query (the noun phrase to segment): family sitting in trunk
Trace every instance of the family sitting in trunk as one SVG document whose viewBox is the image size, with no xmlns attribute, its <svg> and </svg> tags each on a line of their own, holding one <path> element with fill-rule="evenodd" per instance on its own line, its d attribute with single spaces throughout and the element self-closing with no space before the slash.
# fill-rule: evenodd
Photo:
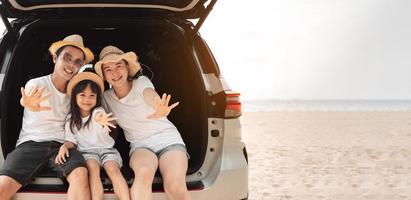
<svg viewBox="0 0 411 200">
<path fill-rule="evenodd" d="M 0 174 L 0 199 L 10 199 L 22 186 L 26 185 L 39 170 L 49 165 L 69 181 L 68 199 L 103 199 L 102 183 L 99 176 L 101 166 L 105 169 L 113 185 L 115 193 L 119 199 L 151 199 L 153 178 L 158 167 L 162 176 L 164 189 L 170 199 L 191 199 L 186 186 L 186 174 L 189 156 L 184 143 L 176 127 L 166 118 L 172 109 L 177 106 L 178 102 L 169 106 L 171 96 L 164 94 L 160 97 L 154 89 L 152 82 L 142 74 L 137 55 L 133 52 L 126 53 L 114 46 L 107 46 L 100 52 L 100 59 L 95 65 L 96 74 L 89 72 L 77 73 L 82 66 L 93 61 L 93 53 L 83 45 L 83 41 L 80 35 L 70 35 L 63 40 L 52 44 L 49 50 L 55 63 L 53 74 L 30 80 L 21 91 L 21 104 L 24 108 L 23 123 L 16 149 L 8 154 Z M 130 166 L 134 173 L 134 181 L 130 189 L 120 171 L 122 160 L 118 151 L 113 148 L 115 142 L 109 135 L 109 127 L 116 127 L 111 123 L 116 123 L 124 130 L 125 138 L 130 144 Z M 111 85 L 111 89 L 104 91 L 103 78 Z"/>
</svg>

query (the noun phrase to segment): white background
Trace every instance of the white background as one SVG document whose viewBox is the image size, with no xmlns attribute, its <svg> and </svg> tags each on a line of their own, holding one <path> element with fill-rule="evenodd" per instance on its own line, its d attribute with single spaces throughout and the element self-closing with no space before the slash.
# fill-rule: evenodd
<svg viewBox="0 0 411 200">
<path fill-rule="evenodd" d="M 407 0 L 258 0 L 251 1 L 241 0 L 233 1 L 221 0 L 217 4 L 201 30 L 219 63 L 224 75 L 233 88 L 242 92 L 243 99 L 333 99 L 376 100 L 411 99 L 411 1 Z"/>
<path fill-rule="evenodd" d="M 200 31 L 212 50 L 225 77 L 233 89 L 242 92 L 242 100 L 265 99 L 288 100 L 324 100 L 328 99 L 377 100 L 411 100 L 411 1 L 405 0 L 268 0 L 219 0 Z"/>
</svg>

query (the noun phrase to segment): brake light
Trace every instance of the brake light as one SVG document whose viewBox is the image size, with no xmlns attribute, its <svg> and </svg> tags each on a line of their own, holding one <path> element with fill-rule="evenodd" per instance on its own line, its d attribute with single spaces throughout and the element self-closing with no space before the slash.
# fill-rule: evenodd
<svg viewBox="0 0 411 200">
<path fill-rule="evenodd" d="M 240 97 L 240 93 L 231 91 L 226 91 L 226 102 L 225 117 L 228 118 L 235 118 L 240 117 L 242 113 Z"/>
</svg>

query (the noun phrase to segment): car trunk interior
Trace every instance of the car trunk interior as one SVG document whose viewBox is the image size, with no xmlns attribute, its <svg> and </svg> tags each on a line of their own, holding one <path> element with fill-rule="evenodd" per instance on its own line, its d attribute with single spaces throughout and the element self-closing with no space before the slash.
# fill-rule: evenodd
<svg viewBox="0 0 411 200">
<path fill-rule="evenodd" d="M 2 120 L 2 134 L 8 134 L 2 136 L 2 147 L 5 155 L 14 149 L 20 131 L 23 108 L 19 105 L 20 93 L 19 88 L 25 84 L 29 79 L 49 74 L 53 72 L 53 64 L 52 59 L 48 52 L 48 48 L 52 42 L 63 39 L 67 35 L 77 33 L 82 35 L 86 46 L 90 48 L 95 54 L 94 64 L 98 59 L 98 54 L 103 47 L 110 44 L 117 46 L 125 51 L 134 51 L 139 55 L 139 60 L 143 65 L 143 74 L 150 78 L 159 94 L 168 93 L 172 95 L 172 102 L 179 101 L 180 105 L 175 108 L 168 117 L 176 126 L 180 132 L 186 144 L 190 156 L 188 174 L 194 173 L 200 168 L 204 160 L 207 144 L 207 120 L 205 99 L 206 94 L 202 80 L 192 54 L 192 47 L 185 37 L 184 29 L 164 20 L 146 20 L 142 19 L 125 21 L 112 19 L 108 20 L 85 20 L 79 21 L 75 19 L 66 20 L 56 20 L 38 21 L 33 23 L 24 30 L 15 49 L 9 68 L 6 73 L 3 89 Z M 120 134 L 118 134 L 115 147 L 120 151 L 124 161 L 123 173 L 128 180 L 134 176 L 128 165 L 128 159 L 129 145 L 120 130 Z M 55 177 L 55 173 L 48 169 L 44 169 L 37 177 Z M 107 176 L 102 172 L 103 177 Z"/>
</svg>

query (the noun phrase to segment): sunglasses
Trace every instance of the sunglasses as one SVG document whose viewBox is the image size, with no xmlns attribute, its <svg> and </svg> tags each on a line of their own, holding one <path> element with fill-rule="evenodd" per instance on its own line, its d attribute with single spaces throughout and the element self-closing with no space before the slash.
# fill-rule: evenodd
<svg viewBox="0 0 411 200">
<path fill-rule="evenodd" d="M 71 64 L 71 63 L 77 67 L 79 68 L 85 65 L 85 61 L 81 59 L 76 59 L 74 60 L 72 55 L 66 52 L 65 52 L 63 56 L 63 61 L 69 64 Z"/>
</svg>

